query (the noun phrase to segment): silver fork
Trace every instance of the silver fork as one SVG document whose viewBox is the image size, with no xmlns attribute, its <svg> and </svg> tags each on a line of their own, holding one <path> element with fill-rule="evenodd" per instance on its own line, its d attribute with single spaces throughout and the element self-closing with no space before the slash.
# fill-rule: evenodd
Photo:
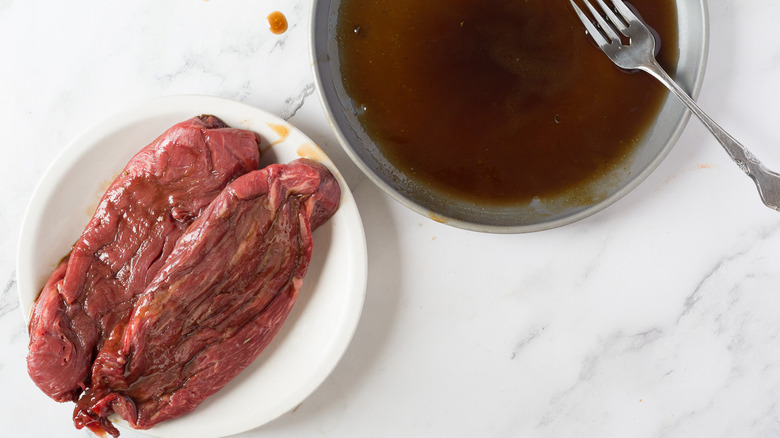
<svg viewBox="0 0 780 438">
<path fill-rule="evenodd" d="M 582 0 L 596 21 L 595 25 L 573 0 L 569 0 L 590 35 L 604 53 L 620 68 L 632 70 L 636 69 L 645 71 L 660 81 L 684 103 L 699 118 L 718 140 L 737 165 L 755 182 L 760 196 L 765 205 L 780 212 L 780 174 L 769 170 L 748 150 L 724 130 L 698 106 L 692 98 L 676 84 L 657 62 L 654 56 L 655 38 L 646 25 L 620 0 L 610 0 L 615 9 L 608 7 L 604 0 L 596 0 L 604 16 L 587 0 Z M 629 38 L 629 43 L 624 45 L 619 34 Z"/>
</svg>

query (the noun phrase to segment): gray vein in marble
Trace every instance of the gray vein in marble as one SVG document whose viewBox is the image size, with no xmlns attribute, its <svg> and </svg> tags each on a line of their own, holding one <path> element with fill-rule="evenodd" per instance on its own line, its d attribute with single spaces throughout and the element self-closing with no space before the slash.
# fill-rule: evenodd
<svg viewBox="0 0 780 438">
<path fill-rule="evenodd" d="M 677 413 L 676 412 L 672 420 L 664 424 L 659 425 L 657 433 L 652 436 L 665 437 L 676 435 L 674 431 L 678 430 L 692 419 L 699 415 L 700 411 L 698 408 L 681 413 Z"/>
<path fill-rule="evenodd" d="M 715 265 L 699 282 L 690 294 L 685 298 L 685 302 L 683 304 L 683 310 L 677 318 L 678 323 L 693 310 L 693 308 L 699 300 L 700 294 L 711 278 L 721 271 L 729 262 L 736 259 L 745 253 L 743 251 L 732 256 L 721 259 Z"/>
<path fill-rule="evenodd" d="M 697 302 L 701 297 L 701 292 L 713 277 L 720 273 L 732 263 L 754 250 L 755 242 L 764 241 L 777 232 L 780 225 L 776 225 L 770 227 L 762 228 L 755 231 L 752 236 L 746 236 L 741 240 L 748 243 L 743 249 L 719 260 L 715 265 L 702 279 L 694 288 L 694 290 L 686 298 L 683 304 L 683 309 L 677 319 L 678 323 L 691 312 Z"/>
<path fill-rule="evenodd" d="M 239 89 L 233 93 L 234 99 L 243 102 L 251 95 L 253 90 L 251 81 L 245 81 Z"/>
<path fill-rule="evenodd" d="M 587 281 L 591 277 L 592 273 L 599 269 L 602 265 L 601 261 L 605 254 L 608 249 L 610 248 L 611 234 L 608 234 L 604 240 L 600 242 L 598 250 L 590 257 L 588 259 L 584 267 L 584 270 L 581 275 L 581 281 Z"/>
<path fill-rule="evenodd" d="M 597 351 L 587 355 L 584 359 L 580 374 L 580 380 L 587 380 L 594 374 L 593 371 L 604 358 L 617 356 L 631 352 L 637 352 L 653 344 L 664 336 L 664 332 L 657 328 L 652 328 L 641 332 L 633 334 L 625 334 L 621 332 L 617 332 L 598 342 L 600 347 Z"/>
<path fill-rule="evenodd" d="M 277 40 L 268 53 L 272 53 L 278 49 L 283 50 L 287 41 L 287 35 L 284 35 Z"/>
<path fill-rule="evenodd" d="M 519 341 L 516 345 L 510 356 L 510 360 L 514 360 L 519 353 L 528 345 L 540 336 L 545 329 L 546 325 L 541 327 Z"/>
<path fill-rule="evenodd" d="M 201 72 L 224 80 L 224 78 L 213 71 L 209 70 L 206 64 L 200 61 L 197 56 L 188 56 L 184 58 L 184 63 L 174 72 L 156 76 L 156 79 L 166 85 L 173 83 L 178 78 L 195 70 L 197 70 Z"/>
<path fill-rule="evenodd" d="M 780 418 L 778 418 L 778 409 L 777 402 L 773 402 L 761 413 L 756 415 L 754 420 L 750 424 L 751 428 L 755 428 L 760 425 L 761 421 L 766 418 L 774 418 L 773 422 L 775 427 L 775 433 L 780 429 Z"/>
<path fill-rule="evenodd" d="M 13 272 L 3 288 L 2 294 L 0 297 L 0 319 L 13 311 L 17 311 L 20 307 L 20 303 L 16 296 L 16 273 Z"/>
<path fill-rule="evenodd" d="M 635 334 L 625 334 L 621 332 L 617 332 L 603 339 L 596 341 L 597 345 L 591 352 L 585 355 L 582 361 L 579 374 L 570 386 L 561 390 L 550 398 L 551 409 L 543 415 L 535 427 L 541 429 L 555 422 L 565 409 L 566 401 L 569 397 L 578 397 L 577 393 L 586 384 L 592 381 L 603 361 L 631 352 L 637 352 L 653 344 L 664 337 L 663 330 L 652 328 Z"/>
<path fill-rule="evenodd" d="M 315 93 L 315 84 L 312 82 L 306 84 L 303 90 L 298 95 L 285 99 L 285 105 L 282 111 L 282 118 L 288 121 L 296 115 L 298 111 L 302 108 L 307 98 Z"/>
<path fill-rule="evenodd" d="M 10 339 L 12 344 L 21 344 L 26 346 L 29 342 L 29 333 L 28 328 L 25 324 L 20 321 L 20 322 L 14 325 L 11 331 L 10 335 Z"/>
<path fill-rule="evenodd" d="M 0 319 L 4 318 L 5 316 L 18 311 L 20 307 L 20 303 L 17 297 L 16 277 L 16 273 L 13 272 L 4 286 L 0 298 Z M 27 342 L 27 327 L 23 324 L 21 319 L 14 319 L 17 323 L 13 325 L 10 335 L 10 340 L 12 344 Z"/>
<path fill-rule="evenodd" d="M 556 394 L 550 399 L 550 403 L 552 407 L 549 411 L 544 414 L 535 427 L 537 429 L 541 429 L 551 424 L 559 417 L 562 412 L 562 408 L 559 406 L 561 401 L 569 394 L 574 391 L 574 386 L 569 388 Z M 576 386 L 579 383 L 575 383 Z"/>
</svg>

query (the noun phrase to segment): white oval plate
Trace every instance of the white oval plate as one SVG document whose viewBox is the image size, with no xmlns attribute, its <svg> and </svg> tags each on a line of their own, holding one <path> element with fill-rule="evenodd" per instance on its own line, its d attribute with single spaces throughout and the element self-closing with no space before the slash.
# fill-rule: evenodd
<svg viewBox="0 0 780 438">
<path fill-rule="evenodd" d="M 202 96 L 174 96 L 151 100 L 123 111 L 88 130 L 63 151 L 46 172 L 35 190 L 25 216 L 20 236 L 17 263 L 18 292 L 26 322 L 33 303 L 53 269 L 80 235 L 93 213 L 102 194 L 134 154 L 174 124 L 201 114 L 214 114 L 233 127 L 253 130 L 262 137 L 261 165 L 289 162 L 302 156 L 323 163 L 337 178 L 342 188 L 341 203 L 334 216 L 314 232 L 314 253 L 298 299 L 280 333 L 251 365 L 219 392 L 204 402 L 192 413 L 160 424 L 143 432 L 152 436 L 179 437 L 209 437 L 231 435 L 260 426 L 295 407 L 317 388 L 335 367 L 349 344 L 360 317 L 366 288 L 367 264 L 365 236 L 357 207 L 346 182 L 333 164 L 311 140 L 290 124 L 268 113 L 245 104 L 219 98 Z M 128 427 L 121 419 L 116 424 Z"/>
</svg>

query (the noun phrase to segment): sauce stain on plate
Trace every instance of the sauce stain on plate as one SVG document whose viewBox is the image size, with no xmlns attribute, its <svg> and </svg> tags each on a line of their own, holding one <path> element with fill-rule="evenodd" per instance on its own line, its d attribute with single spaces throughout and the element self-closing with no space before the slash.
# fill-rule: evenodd
<svg viewBox="0 0 780 438">
<path fill-rule="evenodd" d="M 261 152 L 265 152 L 275 145 L 282 143 L 287 139 L 290 133 L 290 129 L 287 125 L 272 123 L 266 123 L 269 128 L 276 133 L 279 137 L 278 139 L 270 143 L 265 147 L 261 149 Z"/>
<path fill-rule="evenodd" d="M 321 163 L 327 161 L 327 158 L 323 151 L 316 144 L 307 142 L 300 145 L 297 150 L 297 153 L 300 157 L 309 159 Z"/>
<path fill-rule="evenodd" d="M 276 144 L 280 143 L 286 140 L 290 133 L 290 130 L 288 126 L 282 124 L 266 123 L 275 133 L 279 135 L 280 139 L 273 143 Z"/>
</svg>

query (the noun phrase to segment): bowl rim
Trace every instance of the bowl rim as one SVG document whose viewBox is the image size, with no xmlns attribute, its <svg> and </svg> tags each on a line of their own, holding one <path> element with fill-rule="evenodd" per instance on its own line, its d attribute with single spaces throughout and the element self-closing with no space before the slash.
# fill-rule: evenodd
<svg viewBox="0 0 780 438">
<path fill-rule="evenodd" d="M 664 145 L 641 171 L 627 180 L 618 190 L 601 200 L 581 208 L 573 213 L 553 220 L 519 225 L 497 225 L 454 218 L 433 210 L 410 198 L 390 185 L 378 175 L 371 168 L 355 151 L 346 136 L 341 126 L 336 122 L 337 117 L 326 95 L 326 79 L 324 75 L 330 72 L 330 55 L 328 51 L 328 39 L 320 36 L 328 34 L 328 30 L 332 0 L 312 0 L 311 17 L 309 32 L 309 54 L 319 100 L 327 119 L 328 123 L 342 148 L 356 166 L 375 184 L 383 191 L 402 204 L 421 215 L 441 223 L 466 230 L 499 234 L 527 233 L 552 229 L 571 224 L 593 215 L 618 201 L 638 186 L 657 168 L 676 144 L 692 115 L 673 94 L 669 93 L 662 106 L 677 105 L 682 109 L 682 114 L 674 124 Z M 700 11 L 701 19 L 699 31 L 687 34 L 697 41 L 701 41 L 701 51 L 686 59 L 690 64 L 693 76 L 689 78 L 689 83 L 680 84 L 684 89 L 688 89 L 694 100 L 698 98 L 702 87 L 708 58 L 710 29 L 707 0 L 676 0 L 678 13 L 680 4 L 686 4 Z M 689 26 L 678 18 L 678 29 Z M 680 75 L 679 62 L 674 75 Z"/>
</svg>

